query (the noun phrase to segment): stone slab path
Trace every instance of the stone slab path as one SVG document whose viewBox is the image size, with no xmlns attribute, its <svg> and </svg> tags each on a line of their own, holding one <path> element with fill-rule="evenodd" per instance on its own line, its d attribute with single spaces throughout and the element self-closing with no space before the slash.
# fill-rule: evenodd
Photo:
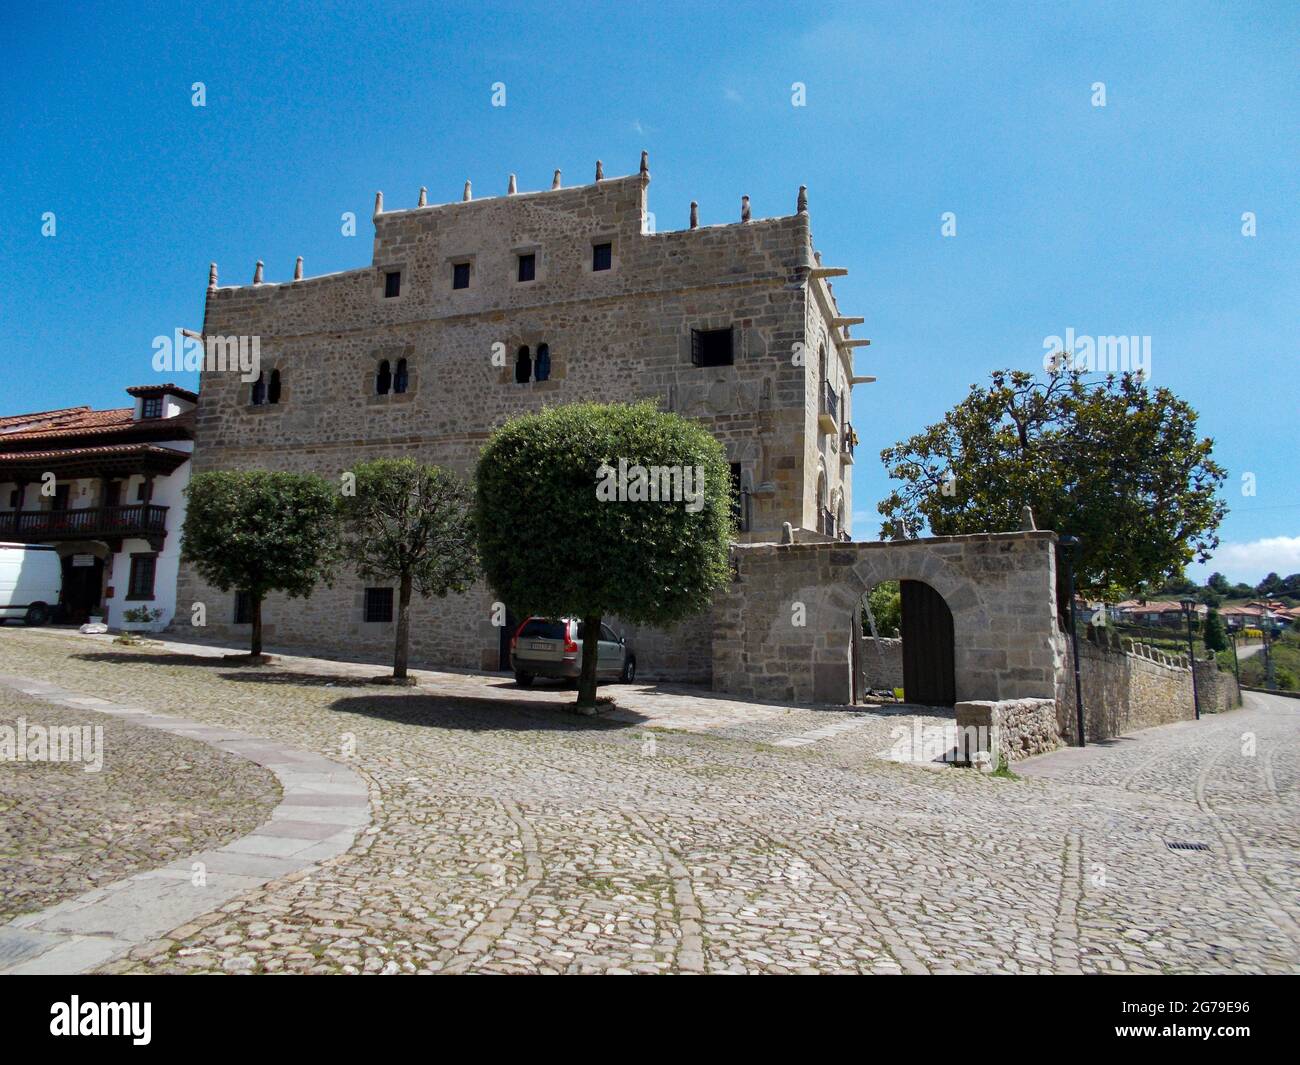
<svg viewBox="0 0 1300 1065">
<path fill-rule="evenodd" d="M 114 716 L 129 723 L 192 739 L 267 767 L 281 781 L 283 795 L 271 818 L 255 830 L 217 849 L 206 851 L 92 890 L 39 911 L 19 916 L 0 928 L 0 975 L 87 972 L 276 878 L 293 873 L 345 852 L 370 818 L 369 788 L 354 771 L 322 756 L 218 726 L 165 715 L 75 692 L 39 679 L 0 675 L 0 684 L 58 706 Z"/>
</svg>

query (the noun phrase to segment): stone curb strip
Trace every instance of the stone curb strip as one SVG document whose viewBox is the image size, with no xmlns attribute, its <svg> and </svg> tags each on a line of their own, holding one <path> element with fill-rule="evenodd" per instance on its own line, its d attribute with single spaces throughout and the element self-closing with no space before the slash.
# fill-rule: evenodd
<svg viewBox="0 0 1300 1065">
<path fill-rule="evenodd" d="M 216 850 L 203 852 L 16 918 L 0 928 L 0 974 L 70 974 L 88 972 L 264 884 L 345 852 L 371 817 L 367 783 L 355 772 L 324 757 L 232 730 L 160 714 L 83 695 L 37 680 L 0 674 L 0 685 L 60 706 L 115 715 L 133 725 L 158 729 L 205 743 L 274 771 L 282 787 L 282 800 L 264 825 Z M 193 884 L 195 862 L 203 864 L 205 875 L 203 886 Z"/>
</svg>

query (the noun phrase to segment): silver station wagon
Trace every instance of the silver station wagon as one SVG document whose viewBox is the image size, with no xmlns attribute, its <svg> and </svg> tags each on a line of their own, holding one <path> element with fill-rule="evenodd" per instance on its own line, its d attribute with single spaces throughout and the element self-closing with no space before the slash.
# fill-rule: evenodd
<svg viewBox="0 0 1300 1065">
<path fill-rule="evenodd" d="M 511 641 L 510 660 L 516 681 L 521 686 L 530 686 L 536 677 L 576 680 L 580 677 L 583 651 L 584 625 L 580 620 L 528 617 L 518 629 Z M 606 624 L 602 624 L 598 646 L 597 679 L 633 683 L 636 672 L 636 659 L 632 648 Z"/>
</svg>

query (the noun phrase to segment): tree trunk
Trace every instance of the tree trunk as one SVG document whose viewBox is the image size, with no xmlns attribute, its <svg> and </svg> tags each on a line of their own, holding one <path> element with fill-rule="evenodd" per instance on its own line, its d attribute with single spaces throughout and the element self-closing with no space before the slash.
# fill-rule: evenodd
<svg viewBox="0 0 1300 1065">
<path fill-rule="evenodd" d="M 407 677 L 409 641 L 409 614 L 412 586 L 412 575 L 408 572 L 402 574 L 399 585 L 399 598 L 394 653 L 393 676 L 399 680 Z"/>
<path fill-rule="evenodd" d="M 253 595 L 252 614 L 251 656 L 258 656 L 262 655 L 262 597 Z"/>
<path fill-rule="evenodd" d="M 601 616 L 597 615 L 583 618 L 584 634 L 582 648 L 582 657 L 579 687 L 578 705 L 594 707 L 596 703 L 597 689 L 597 669 Z"/>
</svg>

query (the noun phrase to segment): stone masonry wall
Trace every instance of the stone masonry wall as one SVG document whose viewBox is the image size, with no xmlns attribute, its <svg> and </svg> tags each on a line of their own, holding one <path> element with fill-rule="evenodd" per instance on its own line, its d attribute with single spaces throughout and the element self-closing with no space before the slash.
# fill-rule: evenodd
<svg viewBox="0 0 1300 1065">
<path fill-rule="evenodd" d="M 736 546 L 736 580 L 716 600 L 713 645 L 713 688 L 756 699 L 844 704 L 852 700 L 851 644 L 861 596 L 882 579 L 920 580 L 942 594 L 954 618 L 956 699 L 1054 698 L 1062 650 L 1055 619 L 1055 533 L 1037 531 L 890 542 Z"/>
<path fill-rule="evenodd" d="M 882 637 L 877 639 L 863 637 L 860 647 L 859 665 L 862 679 L 861 690 L 866 691 L 876 689 L 894 689 L 903 687 L 902 639 Z"/>
<path fill-rule="evenodd" d="M 1236 678 L 1232 672 L 1220 670 L 1216 661 L 1212 659 L 1195 661 L 1196 676 L 1203 713 L 1210 712 L 1220 713 L 1235 709 L 1240 705 L 1240 692 Z"/>
<path fill-rule="evenodd" d="M 1000 701 L 969 701 L 957 703 L 955 709 L 959 761 L 972 761 L 975 752 L 984 751 L 993 756 L 992 768 L 996 768 L 999 761 L 1005 764 L 1051 751 L 1061 746 L 1056 700 L 1052 699 L 1017 699 Z"/>
<path fill-rule="evenodd" d="M 259 336 L 263 371 L 279 370 L 282 392 L 279 404 L 251 406 L 249 385 L 229 370 L 202 373 L 193 470 L 260 468 L 317 472 L 334 481 L 358 461 L 384 456 L 411 456 L 470 476 L 490 432 L 512 416 L 565 402 L 649 399 L 704 424 L 720 439 L 751 493 L 752 539 L 777 539 L 783 521 L 799 524 L 816 481 L 805 450 L 810 367 L 790 356 L 828 304 L 824 280 L 808 277 L 813 255 L 807 214 L 660 233 L 645 232 L 647 175 L 608 179 L 593 185 L 378 213 L 372 265 L 312 279 L 208 289 L 204 336 Z M 393 625 L 363 622 L 364 583 L 351 573 L 302 602 L 270 598 L 265 611 L 268 641 L 333 653 L 381 655 L 392 646 Z M 481 585 L 466 595 L 416 603 L 412 629 L 412 665 L 496 669 L 499 654 L 490 593 Z M 710 678 L 709 619 L 703 617 L 667 633 L 629 629 L 645 678 L 704 681 Z M 178 580 L 178 616 L 185 618 L 193 601 L 208 603 L 208 633 L 238 640 L 246 630 L 232 627 L 233 596 L 216 593 L 185 565 Z M 707 368 L 691 365 L 691 330 L 734 327 L 735 365 Z M 550 380 L 515 383 L 515 351 L 549 345 Z M 410 389 L 404 394 L 376 395 L 375 380 L 380 359 L 409 361 Z M 516 282 L 516 255 L 536 254 L 536 281 Z M 592 271 L 592 246 L 612 243 L 613 269 Z M 452 265 L 470 263 L 470 287 L 452 289 Z M 846 492 L 848 464 L 836 462 L 828 472 L 834 488 Z M 400 296 L 385 298 L 383 280 L 387 271 L 401 272 Z M 846 362 L 834 360 L 835 387 L 847 389 Z"/>
<path fill-rule="evenodd" d="M 1194 718 L 1190 672 L 1182 659 L 1102 648 L 1086 640 L 1080 640 L 1080 675 L 1085 711 L 1085 735 L 1088 742 L 1121 736 L 1144 728 Z M 1077 720 L 1072 653 L 1067 642 L 1065 662 L 1058 688 L 1058 722 L 1062 737 L 1070 744 L 1077 743 Z"/>
</svg>

